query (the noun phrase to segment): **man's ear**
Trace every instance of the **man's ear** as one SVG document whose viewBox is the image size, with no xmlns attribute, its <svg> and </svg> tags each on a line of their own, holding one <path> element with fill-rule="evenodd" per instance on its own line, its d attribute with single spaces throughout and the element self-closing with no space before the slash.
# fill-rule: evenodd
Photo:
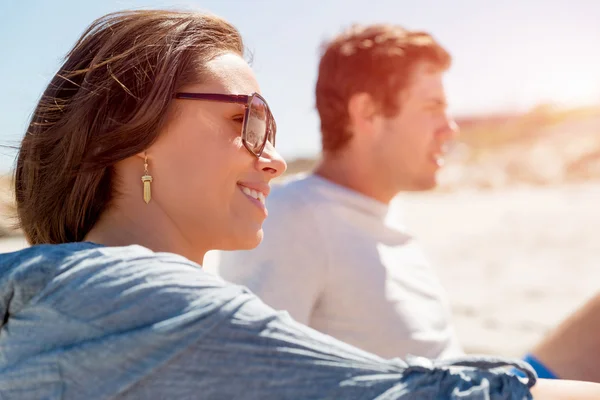
<svg viewBox="0 0 600 400">
<path fill-rule="evenodd" d="M 348 103 L 349 122 L 355 128 L 352 130 L 365 131 L 370 132 L 373 128 L 373 124 L 377 115 L 378 110 L 374 101 L 371 95 L 367 93 L 357 93 L 351 97 Z"/>
</svg>

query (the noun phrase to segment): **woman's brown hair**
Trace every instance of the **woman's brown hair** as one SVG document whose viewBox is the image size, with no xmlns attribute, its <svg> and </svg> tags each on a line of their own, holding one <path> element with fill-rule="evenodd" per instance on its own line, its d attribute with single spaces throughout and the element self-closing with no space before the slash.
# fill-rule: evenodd
<svg viewBox="0 0 600 400">
<path fill-rule="evenodd" d="M 109 14 L 93 22 L 68 54 L 65 61 L 53 78 L 39 101 L 19 150 L 15 174 L 15 191 L 19 224 L 30 244 L 81 242 L 115 195 L 113 164 L 143 151 L 156 140 L 173 95 L 181 86 L 202 80 L 202 70 L 207 61 L 224 52 L 233 52 L 243 56 L 243 41 L 236 28 L 221 18 L 200 13 L 151 10 L 136 10 Z"/>
</svg>

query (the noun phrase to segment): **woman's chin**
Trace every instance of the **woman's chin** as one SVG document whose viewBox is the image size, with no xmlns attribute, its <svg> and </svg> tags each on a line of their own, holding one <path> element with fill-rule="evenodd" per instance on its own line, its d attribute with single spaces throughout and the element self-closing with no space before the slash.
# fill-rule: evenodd
<svg viewBox="0 0 600 400">
<path fill-rule="evenodd" d="M 239 249 L 242 250 L 250 250 L 255 248 L 260 245 L 261 241 L 262 243 L 264 233 L 262 228 L 261 228 L 252 235 L 248 237 L 248 240 L 242 245 L 244 246 Z"/>
<path fill-rule="evenodd" d="M 261 228 L 252 232 L 240 232 L 236 235 L 235 239 L 229 242 L 222 250 L 228 250 L 232 251 L 239 250 L 250 250 L 255 248 L 262 242 L 263 236 L 263 229 Z"/>
</svg>

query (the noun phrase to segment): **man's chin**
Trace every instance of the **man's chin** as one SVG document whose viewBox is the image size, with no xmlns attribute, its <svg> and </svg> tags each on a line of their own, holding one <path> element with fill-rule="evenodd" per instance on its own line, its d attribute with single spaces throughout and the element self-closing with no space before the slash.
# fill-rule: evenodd
<svg viewBox="0 0 600 400">
<path fill-rule="evenodd" d="M 425 179 L 419 181 L 413 182 L 413 186 L 412 184 L 411 187 L 407 189 L 407 191 L 416 192 L 422 192 L 431 191 L 437 188 L 438 184 L 436 179 L 434 176 L 433 178 Z"/>
</svg>

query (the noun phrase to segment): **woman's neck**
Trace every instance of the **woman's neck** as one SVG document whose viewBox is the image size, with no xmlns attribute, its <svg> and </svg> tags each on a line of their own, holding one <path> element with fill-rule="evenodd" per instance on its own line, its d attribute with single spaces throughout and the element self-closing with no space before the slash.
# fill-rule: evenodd
<svg viewBox="0 0 600 400">
<path fill-rule="evenodd" d="M 201 265 L 207 250 L 197 245 L 193 246 L 161 211 L 156 209 L 128 210 L 124 207 L 112 207 L 104 212 L 98 221 L 85 237 L 85 241 L 111 246 L 126 246 L 136 244 L 147 248 L 155 252 L 167 252 L 181 255 Z"/>
</svg>

